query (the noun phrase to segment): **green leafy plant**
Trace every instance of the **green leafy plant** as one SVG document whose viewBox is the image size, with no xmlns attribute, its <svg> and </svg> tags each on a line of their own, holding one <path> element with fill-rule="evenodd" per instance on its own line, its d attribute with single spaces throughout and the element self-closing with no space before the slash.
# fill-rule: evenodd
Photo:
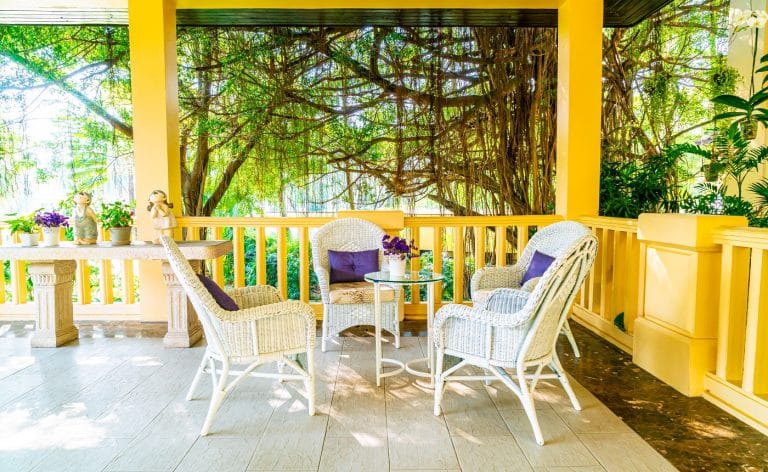
<svg viewBox="0 0 768 472">
<path fill-rule="evenodd" d="M 98 216 L 100 222 L 104 228 L 110 228 L 127 227 L 133 225 L 135 213 L 131 205 L 118 201 L 108 204 L 102 204 L 101 211 Z"/>
<path fill-rule="evenodd" d="M 35 212 L 25 216 L 20 216 L 14 219 L 8 220 L 5 222 L 9 225 L 11 233 L 33 233 L 37 231 L 39 227 L 35 221 Z M 14 216 L 14 214 L 8 216 Z"/>
<path fill-rule="evenodd" d="M 717 96 L 712 99 L 713 103 L 727 106 L 734 110 L 719 113 L 714 116 L 714 120 L 727 119 L 732 119 L 729 131 L 740 130 L 746 139 L 750 140 L 754 139 L 756 131 L 756 124 L 759 122 L 765 125 L 768 123 L 768 108 L 765 108 L 768 97 L 768 87 L 765 86 L 768 81 L 768 59 L 768 54 L 760 58 L 761 67 L 754 72 L 765 74 L 763 80 L 761 89 L 753 92 L 751 92 L 751 96 L 744 98 L 731 94 L 722 94 Z"/>
</svg>

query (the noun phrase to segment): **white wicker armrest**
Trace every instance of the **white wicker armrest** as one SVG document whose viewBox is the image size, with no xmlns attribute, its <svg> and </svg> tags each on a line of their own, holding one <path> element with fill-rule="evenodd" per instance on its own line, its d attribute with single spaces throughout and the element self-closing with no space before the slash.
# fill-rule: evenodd
<svg viewBox="0 0 768 472">
<path fill-rule="evenodd" d="M 525 312 L 509 313 L 509 314 L 493 312 L 485 309 L 472 307 L 466 305 L 454 304 L 448 304 L 441 307 L 435 315 L 434 327 L 436 331 L 440 331 L 444 324 L 451 319 L 459 319 L 466 320 L 483 325 L 490 325 L 501 328 L 522 326 L 529 318 L 531 313 Z"/>
<path fill-rule="evenodd" d="M 527 302 L 530 296 L 530 292 L 521 289 L 503 288 L 499 288 L 493 290 L 488 297 L 485 308 L 489 311 L 506 314 L 515 313 L 521 310 Z"/>
<path fill-rule="evenodd" d="M 224 323 L 235 323 L 257 321 L 285 316 L 298 316 L 314 326 L 316 318 L 313 309 L 307 304 L 300 301 L 291 300 L 276 303 L 233 311 L 218 310 L 214 313 L 219 320 Z"/>
<path fill-rule="evenodd" d="M 314 270 L 318 281 L 318 285 L 320 289 L 321 293 L 321 299 L 324 304 L 328 304 L 330 300 L 329 299 L 329 288 L 330 282 L 329 271 L 323 267 L 315 265 Z"/>
<path fill-rule="evenodd" d="M 478 290 L 499 288 L 502 287 L 519 287 L 525 269 L 517 265 L 507 266 L 502 267 L 490 266 L 479 269 L 472 276 L 470 285 L 472 292 Z"/>
<path fill-rule="evenodd" d="M 228 295 L 232 297 L 239 307 L 243 309 L 281 302 L 282 300 L 276 288 L 268 285 L 257 285 L 240 288 L 230 289 L 224 290 Z"/>
</svg>

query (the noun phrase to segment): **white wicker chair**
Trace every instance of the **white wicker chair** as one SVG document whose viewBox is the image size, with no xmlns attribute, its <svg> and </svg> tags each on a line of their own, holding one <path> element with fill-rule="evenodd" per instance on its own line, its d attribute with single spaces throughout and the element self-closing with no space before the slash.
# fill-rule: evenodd
<svg viewBox="0 0 768 472">
<path fill-rule="evenodd" d="M 592 235 L 585 235 L 561 253 L 547 270 L 530 296 L 517 298 L 519 304 L 517 312 L 504 314 L 480 308 L 453 304 L 444 306 L 438 311 L 434 325 L 437 365 L 434 404 L 434 414 L 438 416 L 446 382 L 499 379 L 518 396 L 531 423 L 537 444 L 543 445 L 544 441 L 537 419 L 532 396 L 539 379 L 558 379 L 567 393 L 576 411 L 582 409 L 558 360 L 555 348 L 558 334 L 566 320 L 571 304 L 593 263 L 597 252 L 597 239 Z M 466 365 L 480 366 L 492 375 L 455 375 L 454 373 Z M 462 358 L 458 364 L 443 371 L 443 361 L 446 354 Z M 515 368 L 517 383 L 506 373 L 506 368 Z M 543 368 L 548 366 L 552 373 L 542 373 Z"/>
<path fill-rule="evenodd" d="M 360 282 L 358 287 L 351 289 L 359 292 L 357 297 L 351 297 L 343 303 L 333 303 L 331 293 L 334 288 L 329 282 L 330 272 L 328 250 L 345 251 L 359 251 L 375 249 L 382 250 L 381 241 L 385 233 L 379 226 L 365 220 L 354 218 L 341 218 L 328 223 L 320 228 L 311 239 L 311 246 L 314 270 L 317 277 L 324 309 L 321 348 L 325 352 L 327 339 L 350 327 L 362 325 L 374 325 L 373 284 Z M 400 291 L 398 287 L 392 287 L 392 300 L 382 302 L 382 315 L 381 324 L 382 328 L 394 335 L 394 344 L 397 349 L 400 345 L 400 332 L 398 314 Z M 365 303 L 355 303 L 355 298 L 367 300 Z"/>
<path fill-rule="evenodd" d="M 515 298 L 527 296 L 539 279 L 529 280 L 525 285 L 521 285 L 521 281 L 532 259 L 534 252 L 537 251 L 556 258 L 575 242 L 586 235 L 591 234 L 588 228 L 576 222 L 567 221 L 556 223 L 541 229 L 533 236 L 518 259 L 517 263 L 511 266 L 490 266 L 477 270 L 473 275 L 471 281 L 471 294 L 474 307 L 491 309 L 489 305 L 493 299 L 495 307 L 492 311 L 498 311 L 509 312 L 507 305 L 514 307 L 516 303 Z M 563 325 L 562 332 L 567 337 L 576 357 L 580 357 L 580 352 L 574 338 L 567 320 Z"/>
<path fill-rule="evenodd" d="M 195 309 L 203 327 L 207 345 L 202 361 L 187 394 L 187 400 L 191 400 L 203 373 L 210 373 L 214 386 L 208 412 L 200 434 L 207 435 L 215 415 L 224 399 L 246 376 L 274 378 L 281 380 L 303 380 L 308 401 L 308 411 L 311 416 L 315 414 L 315 380 L 313 351 L 315 343 L 316 321 L 314 313 L 309 305 L 298 301 L 281 301 L 276 288 L 269 286 L 253 286 L 226 291 L 242 309 L 238 311 L 226 311 L 222 309 L 199 280 L 189 263 L 171 238 L 164 236 L 161 241 L 166 250 L 169 263 Z M 278 362 L 278 373 L 255 372 L 256 367 L 271 362 Z M 301 353 L 306 353 L 306 368 L 301 367 L 294 357 Z M 286 363 L 297 373 L 285 375 L 282 371 Z M 233 365 L 246 366 L 240 371 L 230 370 Z M 229 375 L 238 375 L 229 383 Z M 221 364 L 221 368 L 216 367 L 217 362 Z"/>
</svg>

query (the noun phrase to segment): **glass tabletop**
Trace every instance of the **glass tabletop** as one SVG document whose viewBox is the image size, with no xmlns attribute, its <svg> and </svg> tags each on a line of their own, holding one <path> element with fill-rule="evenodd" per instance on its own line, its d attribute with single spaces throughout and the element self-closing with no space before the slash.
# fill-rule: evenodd
<svg viewBox="0 0 768 472">
<path fill-rule="evenodd" d="M 387 271 L 379 271 L 377 272 L 366 273 L 364 276 L 365 280 L 369 282 L 380 282 L 404 284 L 421 283 L 425 283 L 442 281 L 445 279 L 444 275 L 438 273 L 421 271 L 417 272 L 407 272 L 403 275 L 394 275 Z"/>
</svg>

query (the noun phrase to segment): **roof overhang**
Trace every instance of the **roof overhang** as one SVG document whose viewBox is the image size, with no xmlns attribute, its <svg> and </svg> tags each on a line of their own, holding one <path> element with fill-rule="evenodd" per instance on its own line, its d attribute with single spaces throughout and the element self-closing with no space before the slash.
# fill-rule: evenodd
<svg viewBox="0 0 768 472">
<path fill-rule="evenodd" d="M 470 2 L 466 0 L 393 0 L 377 2 L 375 8 L 370 8 L 371 0 L 290 0 L 281 2 L 260 0 L 178 0 L 177 5 L 177 24 L 181 26 L 202 26 L 255 25 L 262 26 L 303 25 L 345 26 L 358 25 L 450 26 L 506 26 L 553 27 L 557 25 L 557 0 L 482 0 Z M 56 0 L 38 1 L 6 0 L 0 3 L 0 24 L 72 25 L 76 24 L 125 25 L 128 21 L 127 0 Z M 658 10 L 672 0 L 604 0 L 604 27 L 624 27 L 633 26 Z"/>
</svg>

